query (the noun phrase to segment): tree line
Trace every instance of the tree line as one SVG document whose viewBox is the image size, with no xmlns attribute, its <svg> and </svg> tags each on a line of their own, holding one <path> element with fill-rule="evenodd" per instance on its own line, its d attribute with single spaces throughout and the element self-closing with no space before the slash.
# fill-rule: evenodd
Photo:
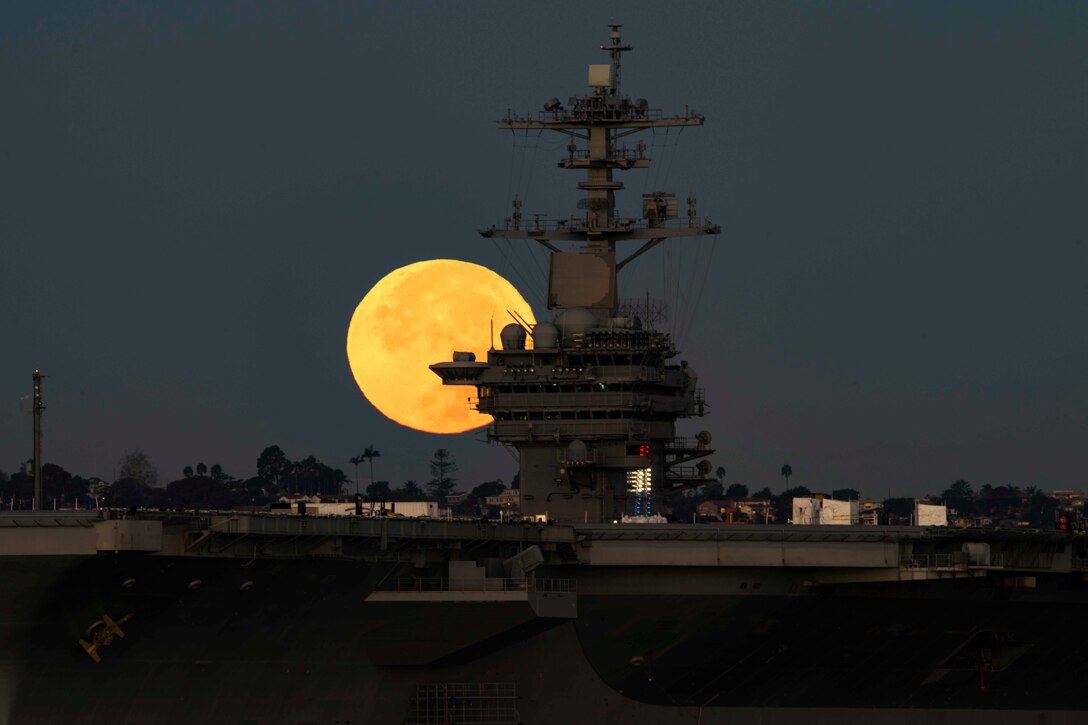
<svg viewBox="0 0 1088 725">
<path fill-rule="evenodd" d="M 277 444 L 262 450 L 256 461 L 256 476 L 244 479 L 230 475 L 218 462 L 208 465 L 202 461 L 183 467 L 180 477 L 161 485 L 159 471 L 147 454 L 140 450 L 129 451 L 121 457 L 114 482 L 72 474 L 57 464 L 45 463 L 42 468 L 44 508 L 62 508 L 125 507 L 203 509 L 226 509 L 242 506 L 263 506 L 289 494 L 335 496 L 350 493 L 351 480 L 342 469 L 333 467 L 311 456 L 296 460 L 291 460 Z M 417 500 L 428 498 L 444 503 L 456 485 L 458 467 L 453 455 L 444 447 L 436 450 L 429 464 L 431 478 L 422 485 L 412 479 L 393 489 L 387 481 L 373 480 L 373 460 L 381 454 L 371 445 L 364 454 L 348 459 L 356 467 L 355 488 L 358 492 L 358 463 L 370 462 L 370 482 L 365 489 L 368 498 L 386 500 Z M 7 508 L 30 508 L 33 496 L 33 476 L 28 466 L 22 466 L 11 476 L 0 470 L 0 503 Z M 477 487 L 482 495 L 493 495 L 504 488 L 501 482 L 492 481 Z"/>
<path fill-rule="evenodd" d="M 958 479 L 938 494 L 915 497 L 887 497 L 880 502 L 885 516 L 895 523 L 908 524 L 912 519 L 916 501 L 947 505 L 951 518 L 1027 521 L 1034 528 L 1048 528 L 1053 526 L 1056 512 L 1061 506 L 1061 501 L 1046 493 L 1037 486 L 996 485 L 984 484 L 976 490 L 967 480 Z M 720 467 L 715 472 L 717 480 L 698 488 L 672 502 L 673 515 L 680 521 L 690 521 L 700 502 L 711 500 L 725 500 L 762 499 L 770 502 L 774 517 L 771 522 L 786 523 L 792 515 L 792 505 L 794 497 L 811 497 L 815 492 L 804 486 L 789 487 L 789 479 L 793 472 L 792 466 L 785 464 L 780 471 L 786 482 L 786 489 L 776 494 L 768 486 L 752 492 L 743 483 L 724 484 L 726 470 Z M 843 487 L 832 489 L 829 494 L 831 498 L 845 501 L 861 499 L 858 489 Z"/>
</svg>

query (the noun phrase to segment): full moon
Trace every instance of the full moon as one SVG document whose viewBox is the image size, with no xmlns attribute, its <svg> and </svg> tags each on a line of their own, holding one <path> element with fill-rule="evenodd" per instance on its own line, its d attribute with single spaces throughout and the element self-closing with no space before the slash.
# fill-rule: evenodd
<svg viewBox="0 0 1088 725">
<path fill-rule="evenodd" d="M 453 351 L 475 352 L 478 360 L 485 361 L 492 338 L 492 321 L 496 332 L 513 320 L 507 311 L 514 311 L 530 324 L 536 324 L 529 305 L 507 280 L 483 266 L 456 260 L 425 260 L 395 270 L 377 282 L 357 306 L 347 330 L 347 357 L 355 380 L 365 397 L 385 416 L 407 427 L 431 433 L 460 433 L 491 423 L 491 417 L 471 410 L 467 399 L 476 395 L 472 386 L 443 386 L 440 378 L 427 368 L 432 363 L 452 361 Z"/>
</svg>

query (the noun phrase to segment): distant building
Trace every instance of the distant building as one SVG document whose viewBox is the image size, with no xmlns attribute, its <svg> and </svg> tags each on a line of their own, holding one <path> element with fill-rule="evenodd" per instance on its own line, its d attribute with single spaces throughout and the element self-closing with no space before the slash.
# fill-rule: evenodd
<svg viewBox="0 0 1088 725">
<path fill-rule="evenodd" d="M 728 500 L 705 500 L 696 505 L 696 512 L 698 516 L 710 518 L 721 518 L 723 511 L 733 507 L 733 502 Z"/>
<path fill-rule="evenodd" d="M 297 493 L 290 493 L 279 496 L 278 502 L 283 503 L 295 504 L 301 501 L 308 503 L 316 503 L 320 502 L 320 497 Z"/>
<path fill-rule="evenodd" d="M 498 506 L 502 508 L 520 508 L 521 499 L 520 494 L 520 489 L 507 489 L 494 496 L 489 496 L 485 498 L 485 503 L 489 506 Z"/>
<path fill-rule="evenodd" d="M 881 515 L 883 512 L 883 503 L 875 499 L 862 499 L 859 503 L 859 523 L 863 525 L 879 525 Z"/>
<path fill-rule="evenodd" d="M 1055 490 L 1050 492 L 1049 496 L 1062 502 L 1064 505 L 1074 507 L 1084 507 L 1084 496 L 1083 492 L 1079 490 L 1066 489 L 1064 490 Z"/>
<path fill-rule="evenodd" d="M 919 502 L 915 502 L 914 523 L 917 526 L 948 526 L 948 510 L 946 506 Z"/>
<path fill-rule="evenodd" d="M 792 514 L 789 522 L 796 525 L 813 525 L 819 523 L 819 516 L 821 500 L 811 497 L 794 497 L 792 500 Z"/>
<path fill-rule="evenodd" d="M 739 519 L 744 519 L 756 523 L 765 523 L 774 519 L 775 514 L 770 499 L 760 498 L 748 498 L 735 501 Z"/>
<path fill-rule="evenodd" d="M 801 525 L 847 525 L 859 523 L 859 501 L 840 501 L 821 497 L 793 497 L 791 523 Z"/>
<path fill-rule="evenodd" d="M 457 505 L 464 501 L 468 494 L 460 492 L 457 492 L 446 495 L 446 501 L 449 506 L 452 507 Z"/>
<path fill-rule="evenodd" d="M 853 525 L 859 523 L 859 501 L 842 501 L 826 498 L 822 501 L 819 513 L 819 524 L 824 525 Z"/>
</svg>

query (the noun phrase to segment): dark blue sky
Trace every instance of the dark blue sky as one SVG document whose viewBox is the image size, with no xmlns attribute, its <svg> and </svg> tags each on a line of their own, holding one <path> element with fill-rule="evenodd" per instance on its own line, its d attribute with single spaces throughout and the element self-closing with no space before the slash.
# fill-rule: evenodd
<svg viewBox="0 0 1088 725">
<path fill-rule="evenodd" d="M 981 483 L 1085 487 L 1084 443 L 1088 429 L 1088 233 L 1088 6 L 1079 2 L 757 2 L 711 3 L 268 3 L 4 3 L 0 8 L 0 139 L 0 468 L 10 471 L 30 455 L 30 419 L 19 410 L 35 366 L 47 372 L 47 459 L 84 475 L 109 476 L 125 449 L 147 450 L 168 481 L 199 460 L 247 477 L 262 447 L 276 442 L 294 459 L 311 454 L 349 471 L 348 458 L 374 444 L 378 478 L 426 480 L 429 454 L 440 445 L 455 451 L 465 485 L 514 473 L 510 457 L 471 434 L 444 438 L 403 429 L 382 417 L 358 393 L 343 353 L 347 324 L 358 301 L 386 271 L 423 258 L 454 257 L 488 265 L 505 275 L 539 306 L 538 254 L 480 239 L 474 230 L 504 217 L 514 191 L 526 199 L 526 211 L 565 216 L 574 208 L 576 176 L 555 170 L 563 139 L 513 137 L 493 126 L 507 108 L 536 111 L 546 98 L 584 93 L 585 64 L 607 60 L 597 49 L 613 12 L 636 50 L 624 59 L 625 90 L 671 112 L 689 105 L 709 118 L 705 128 L 647 141 L 662 164 L 650 173 L 631 172 L 620 210 L 632 213 L 641 190 L 696 191 L 701 210 L 723 226 L 715 245 L 687 243 L 668 252 L 667 263 L 689 296 L 708 270 L 699 303 L 656 289 L 677 311 L 698 309 L 681 342 L 708 393 L 714 414 L 687 427 L 712 431 L 729 481 L 781 489 L 780 466 L 791 463 L 794 483 L 822 489 L 851 485 L 870 495 L 936 492 L 958 477 Z M 625 293 L 660 285 L 666 255 L 652 254 L 634 265 Z"/>
</svg>

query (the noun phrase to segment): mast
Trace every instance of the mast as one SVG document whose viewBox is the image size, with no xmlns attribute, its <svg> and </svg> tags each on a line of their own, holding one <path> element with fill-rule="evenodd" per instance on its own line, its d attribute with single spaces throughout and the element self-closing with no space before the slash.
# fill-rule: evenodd
<svg viewBox="0 0 1088 725">
<path fill-rule="evenodd" d="M 33 381 L 33 469 L 34 489 L 32 509 L 37 510 L 44 508 L 42 486 L 42 464 L 41 441 L 42 437 L 41 424 L 42 413 L 45 408 L 42 399 L 42 384 L 43 376 L 38 369 L 35 369 L 32 377 Z"/>
<path fill-rule="evenodd" d="M 521 200 L 514 199 L 514 215 L 500 228 L 492 227 L 479 231 L 485 238 L 532 239 L 549 249 L 552 254 L 547 305 L 551 309 L 558 307 L 590 307 L 601 321 L 616 314 L 616 275 L 626 264 L 667 239 L 720 233 L 720 227 L 698 217 L 694 196 L 688 198 L 686 218 L 679 215 L 675 195 L 659 190 L 643 196 L 639 217 L 622 216 L 616 208 L 616 195 L 625 185 L 614 177 L 616 172 L 649 168 L 653 160 L 646 155 L 646 144 L 640 140 L 632 149 L 623 140 L 646 131 L 704 125 L 703 115 L 686 109 L 684 115 L 665 116 L 642 98 L 633 99 L 620 93 L 621 54 L 633 50 L 631 45 L 622 43 L 619 24 L 610 24 L 610 42 L 599 47 L 610 54 L 610 63 L 588 65 L 589 94 L 570 98 L 566 107 L 556 97 L 544 102 L 542 114 L 521 116 L 509 115 L 497 123 L 499 129 L 552 131 L 570 137 L 566 156 L 557 162 L 560 168 L 585 172 L 577 187 L 586 194 L 579 204 L 580 213 L 564 219 L 534 219 L 527 224 L 522 223 Z M 584 260 L 572 255 L 594 255 L 605 263 L 596 281 L 606 285 L 609 292 L 590 304 L 572 289 L 574 277 L 585 284 Z M 617 259 L 617 248 L 621 242 L 642 243 L 623 259 Z M 565 252 L 553 243 L 561 241 L 580 242 L 578 252 Z"/>
</svg>

